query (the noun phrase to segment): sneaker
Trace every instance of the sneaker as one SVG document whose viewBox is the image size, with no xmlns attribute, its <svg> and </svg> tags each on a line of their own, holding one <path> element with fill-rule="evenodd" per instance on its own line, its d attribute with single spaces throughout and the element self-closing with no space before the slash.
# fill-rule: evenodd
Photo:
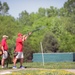
<svg viewBox="0 0 75 75">
<path fill-rule="evenodd" d="M 13 69 L 17 69 L 17 67 L 15 66 L 13 66 Z"/>
<path fill-rule="evenodd" d="M 24 66 L 20 66 L 20 69 L 25 69 L 25 67 Z"/>
<path fill-rule="evenodd" d="M 5 68 L 3 65 L 2 68 Z"/>
</svg>

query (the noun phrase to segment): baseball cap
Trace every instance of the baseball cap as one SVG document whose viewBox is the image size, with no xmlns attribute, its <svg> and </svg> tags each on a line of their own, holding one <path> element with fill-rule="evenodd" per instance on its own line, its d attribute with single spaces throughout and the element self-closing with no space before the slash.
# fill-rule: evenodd
<svg viewBox="0 0 75 75">
<path fill-rule="evenodd" d="M 8 39 L 8 36 L 7 35 L 3 35 L 3 37 L 7 37 Z"/>
<path fill-rule="evenodd" d="M 22 34 L 20 33 L 18 33 L 18 36 L 22 36 Z"/>
</svg>

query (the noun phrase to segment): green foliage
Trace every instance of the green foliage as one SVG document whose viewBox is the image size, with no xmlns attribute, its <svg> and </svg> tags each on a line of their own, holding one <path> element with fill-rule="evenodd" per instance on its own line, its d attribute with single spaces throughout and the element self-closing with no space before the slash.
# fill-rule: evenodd
<svg viewBox="0 0 75 75">
<path fill-rule="evenodd" d="M 58 9 L 52 6 L 49 7 L 51 8 L 47 8 L 46 11 L 47 11 L 46 16 L 50 17 L 55 16 L 59 15 L 58 14 Z"/>
<path fill-rule="evenodd" d="M 43 43 L 44 53 L 55 52 L 57 52 L 59 48 L 59 45 L 57 40 L 54 36 L 53 34 L 49 33 L 47 33 L 44 38 Z"/>
<path fill-rule="evenodd" d="M 9 16 L 0 16 L 0 23 L 1 21 L 0 26 L 0 42 L 2 39 L 3 34 L 4 35 L 8 35 L 9 36 L 7 41 L 8 43 L 9 49 L 9 53 L 12 53 L 14 49 L 13 50 L 15 43 L 16 35 L 21 29 L 20 30 L 21 26 L 19 25 L 18 24 L 18 23 L 13 17 Z"/>
<path fill-rule="evenodd" d="M 8 12 L 9 8 L 8 4 L 5 2 L 4 1 L 2 8 L 2 13 L 3 15 Z"/>
<path fill-rule="evenodd" d="M 30 45 L 27 40 L 24 45 L 24 61 L 26 62 L 30 61 L 28 62 L 32 62 L 33 57 L 33 53 L 32 46 L 30 46 Z"/>
<path fill-rule="evenodd" d="M 70 16 L 74 14 L 75 14 L 75 0 L 67 0 L 69 1 L 65 2 L 64 7 L 64 9 L 65 7 L 68 13 L 68 16 Z"/>
<path fill-rule="evenodd" d="M 39 8 L 38 13 L 39 18 L 46 16 L 46 12 L 45 8 Z"/>
<path fill-rule="evenodd" d="M 1 40 L 3 35 L 5 34 L 9 36 L 8 41 L 7 40 L 9 47 L 9 51 L 12 55 L 13 53 L 15 44 L 16 36 L 17 38 L 17 33 L 20 32 L 24 34 L 26 34 L 31 31 L 44 26 L 45 28 L 35 32 L 30 36 L 29 37 L 25 43 L 26 43 L 26 45 L 24 49 L 24 54 L 26 50 L 29 55 L 27 54 L 25 57 L 29 57 L 31 52 L 40 52 L 40 42 L 45 42 L 43 43 L 45 52 L 75 52 L 75 38 L 74 40 L 75 36 L 75 1 L 73 0 L 67 0 L 69 1 L 65 2 L 64 7 L 63 7 L 59 9 L 56 8 L 52 6 L 49 8 L 42 8 L 40 7 L 36 13 L 33 12 L 29 14 L 26 10 L 21 12 L 18 19 L 13 19 L 15 18 L 11 16 L 7 16 L 9 8 L 8 4 L 5 2 L 2 4 L 0 0 L 0 40 Z"/>
<path fill-rule="evenodd" d="M 23 12 L 19 14 L 19 20 L 22 25 L 30 25 L 29 17 L 29 13 L 27 11 L 23 11 Z"/>
<path fill-rule="evenodd" d="M 75 34 L 75 20 L 74 22 L 75 16 L 73 16 L 67 20 L 69 21 L 67 22 L 65 28 L 66 26 L 66 30 L 72 34 Z"/>
<path fill-rule="evenodd" d="M 7 15 L 8 13 L 9 7 L 7 3 L 8 2 L 3 2 L 3 5 L 0 0 L 0 14 L 3 15 Z"/>
</svg>

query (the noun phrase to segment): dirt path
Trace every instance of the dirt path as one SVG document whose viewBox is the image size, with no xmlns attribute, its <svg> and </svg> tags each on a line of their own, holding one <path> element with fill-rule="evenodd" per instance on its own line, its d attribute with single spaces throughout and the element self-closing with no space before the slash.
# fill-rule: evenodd
<svg viewBox="0 0 75 75">
<path fill-rule="evenodd" d="M 75 69 L 65 69 L 65 70 L 70 72 L 75 73 Z"/>
<path fill-rule="evenodd" d="M 19 71 L 23 69 L 8 69 L 6 70 L 0 70 L 0 75 L 3 75 L 12 73 L 14 71 Z M 25 69 L 22 70 L 51 70 L 49 69 L 37 68 L 27 68 Z M 75 69 L 60 69 L 63 70 L 70 72 L 75 73 Z"/>
</svg>

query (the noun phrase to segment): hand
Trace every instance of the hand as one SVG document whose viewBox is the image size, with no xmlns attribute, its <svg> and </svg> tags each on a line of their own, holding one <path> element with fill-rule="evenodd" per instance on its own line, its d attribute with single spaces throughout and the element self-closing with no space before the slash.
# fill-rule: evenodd
<svg viewBox="0 0 75 75">
<path fill-rule="evenodd" d="M 32 33 L 33 32 L 29 32 L 28 35 L 31 35 Z"/>
<path fill-rule="evenodd" d="M 23 35 L 23 38 L 27 37 L 25 36 L 27 35 Z"/>
<path fill-rule="evenodd" d="M 5 54 L 5 51 L 3 51 L 3 54 Z"/>
</svg>

